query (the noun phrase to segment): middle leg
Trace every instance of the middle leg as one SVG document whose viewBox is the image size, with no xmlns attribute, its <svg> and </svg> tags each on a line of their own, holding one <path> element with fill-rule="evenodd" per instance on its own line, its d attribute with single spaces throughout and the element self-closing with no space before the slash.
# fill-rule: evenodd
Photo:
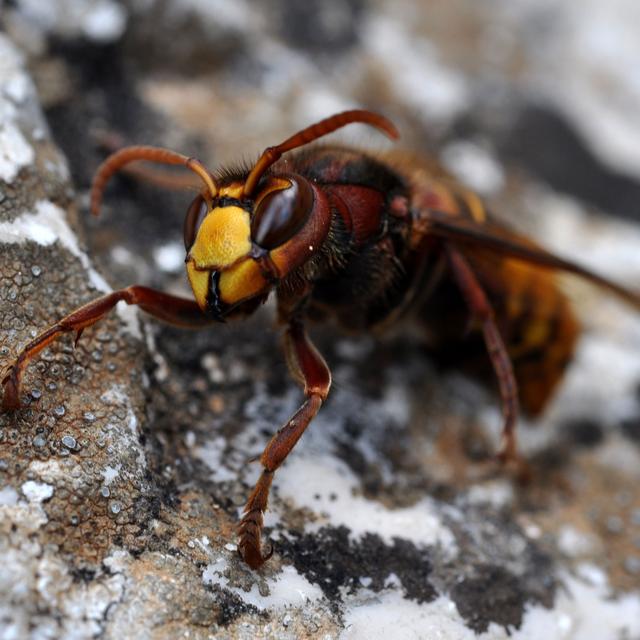
<svg viewBox="0 0 640 640">
<path fill-rule="evenodd" d="M 240 539 L 238 549 L 240 556 L 253 569 L 257 569 L 272 556 L 273 549 L 263 556 L 261 548 L 261 533 L 263 525 L 263 515 L 267 507 L 269 492 L 275 471 L 281 465 L 300 438 L 328 395 L 331 383 L 331 373 L 324 359 L 310 340 L 301 321 L 296 319 L 290 322 L 285 335 L 285 350 L 288 364 L 292 374 L 304 387 L 305 401 L 285 425 L 273 436 L 260 457 L 263 471 L 245 506 L 244 515 L 239 526 Z"/>
</svg>

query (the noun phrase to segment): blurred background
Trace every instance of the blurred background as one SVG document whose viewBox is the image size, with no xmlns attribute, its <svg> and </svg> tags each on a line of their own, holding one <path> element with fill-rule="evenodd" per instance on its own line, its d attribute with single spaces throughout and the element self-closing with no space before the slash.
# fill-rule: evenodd
<svg viewBox="0 0 640 640">
<path fill-rule="evenodd" d="M 309 123 L 345 108 L 364 107 L 384 113 L 398 125 L 403 146 L 433 155 L 491 202 L 495 210 L 534 228 L 536 213 L 552 195 L 569 196 L 572 206 L 637 220 L 640 197 L 640 26 L 640 6 L 632 0 L 589 0 L 579 3 L 559 3 L 552 0 L 436 0 L 432 1 L 296 0 L 123 0 L 6 0 L 1 4 L 1 25 L 26 53 L 54 136 L 68 156 L 76 186 L 85 195 L 93 171 L 105 154 L 105 145 L 143 143 L 167 146 L 199 157 L 214 167 L 256 157 L 267 144 L 274 144 Z M 130 268 L 150 279 L 182 272 L 178 251 L 184 198 L 121 182 L 108 198 L 101 232 L 92 235 L 93 250 L 104 251 L 117 239 L 122 246 L 112 256 L 118 277 L 130 282 Z M 376 148 L 387 144 L 372 132 L 352 126 L 338 137 Z M 131 190 L 139 191 L 143 204 L 130 209 Z"/>
</svg>

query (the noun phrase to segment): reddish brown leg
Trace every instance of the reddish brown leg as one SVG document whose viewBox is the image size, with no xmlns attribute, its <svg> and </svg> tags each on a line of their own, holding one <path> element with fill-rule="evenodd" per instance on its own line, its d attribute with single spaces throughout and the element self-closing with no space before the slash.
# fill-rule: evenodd
<svg viewBox="0 0 640 640">
<path fill-rule="evenodd" d="M 76 332 L 76 343 L 84 329 L 94 324 L 110 311 L 118 302 L 123 301 L 130 305 L 136 305 L 153 316 L 172 324 L 188 327 L 200 327 L 211 322 L 202 312 L 195 302 L 167 294 L 145 287 L 135 285 L 105 295 L 79 308 L 47 329 L 26 345 L 6 372 L 1 382 L 4 388 L 2 408 L 8 410 L 19 408 L 20 385 L 22 374 L 29 361 L 60 335 L 64 333 Z"/>
<path fill-rule="evenodd" d="M 481 322 L 485 342 L 491 362 L 497 378 L 502 403 L 503 423 L 502 440 L 498 456 L 502 463 L 514 462 L 521 468 L 522 462 L 517 452 L 515 427 L 518 414 L 518 391 L 510 357 L 496 325 L 493 310 L 482 287 L 462 254 L 451 246 L 447 246 L 447 254 L 455 278 L 473 317 Z"/>
<path fill-rule="evenodd" d="M 331 373 L 325 361 L 309 339 L 302 323 L 297 320 L 290 323 L 285 336 L 285 349 L 288 363 L 294 377 L 304 385 L 305 401 L 288 422 L 273 436 L 260 457 L 260 461 L 264 468 L 260 477 L 246 504 L 243 517 L 239 526 L 240 540 L 238 546 L 239 554 L 251 568 L 256 569 L 272 556 L 273 548 L 264 556 L 261 549 L 261 533 L 263 525 L 263 514 L 267 507 L 269 491 L 274 474 L 298 441 L 328 395 L 331 383 Z"/>
</svg>

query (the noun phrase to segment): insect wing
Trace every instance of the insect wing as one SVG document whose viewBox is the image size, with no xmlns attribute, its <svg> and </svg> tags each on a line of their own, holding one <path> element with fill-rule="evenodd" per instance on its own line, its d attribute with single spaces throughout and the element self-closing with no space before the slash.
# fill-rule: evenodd
<svg viewBox="0 0 640 640">
<path fill-rule="evenodd" d="M 429 211 L 423 215 L 427 222 L 428 233 L 448 240 L 460 247 L 466 255 L 473 254 L 483 250 L 490 251 L 502 256 L 540 267 L 572 273 L 593 283 L 609 291 L 640 310 L 640 293 L 632 291 L 576 263 L 558 256 L 540 247 L 505 227 L 490 221 L 479 223 L 472 220 L 456 217 L 449 214 L 436 211 Z"/>
</svg>

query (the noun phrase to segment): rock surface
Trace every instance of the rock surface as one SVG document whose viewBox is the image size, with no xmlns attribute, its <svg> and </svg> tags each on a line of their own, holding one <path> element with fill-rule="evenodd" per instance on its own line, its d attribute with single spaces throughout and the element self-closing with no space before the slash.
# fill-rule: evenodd
<svg viewBox="0 0 640 640">
<path fill-rule="evenodd" d="M 0 417 L 0 636 L 10 638 L 598 638 L 640 638 L 640 318 L 598 291 L 571 280 L 566 282 L 587 329 L 566 382 L 542 420 L 521 426 L 522 449 L 532 464 L 535 481 L 523 488 L 491 465 L 500 420 L 494 397 L 459 374 L 439 371 L 409 334 L 379 343 L 369 336 L 347 338 L 320 326 L 314 334 L 334 372 L 335 386 L 329 402 L 277 476 L 266 525 L 277 552 L 261 572 L 251 572 L 236 558 L 234 526 L 259 469 L 248 462 L 300 402 L 300 393 L 286 372 L 269 305 L 246 323 L 193 334 L 148 322 L 129 309 L 118 310 L 74 344 L 70 336 L 53 343 L 25 374 L 22 410 Z M 444 163 L 546 245 L 633 286 L 640 282 L 640 232 L 631 223 L 596 215 L 599 210 L 637 219 L 640 184 L 636 119 L 640 97 L 629 80 L 634 57 L 633 2 L 589 3 L 577 15 L 550 2 L 494 2 L 491 12 L 468 0 L 449 2 L 436 13 L 408 0 L 396 3 L 268 1 L 261 9 L 244 2 L 134 2 L 53 0 L 49 3 L 16 2 L 2 10 L 0 40 L 0 369 L 35 334 L 66 312 L 114 287 L 138 282 L 185 292 L 180 231 L 186 198 L 126 179 L 113 182 L 100 220 L 85 219 L 89 178 L 110 144 L 145 142 L 176 148 L 216 165 L 250 157 L 315 119 L 358 103 L 382 111 L 396 121 L 409 148 L 430 148 Z M 386 144 L 357 129 L 340 137 L 372 146 Z"/>
</svg>

